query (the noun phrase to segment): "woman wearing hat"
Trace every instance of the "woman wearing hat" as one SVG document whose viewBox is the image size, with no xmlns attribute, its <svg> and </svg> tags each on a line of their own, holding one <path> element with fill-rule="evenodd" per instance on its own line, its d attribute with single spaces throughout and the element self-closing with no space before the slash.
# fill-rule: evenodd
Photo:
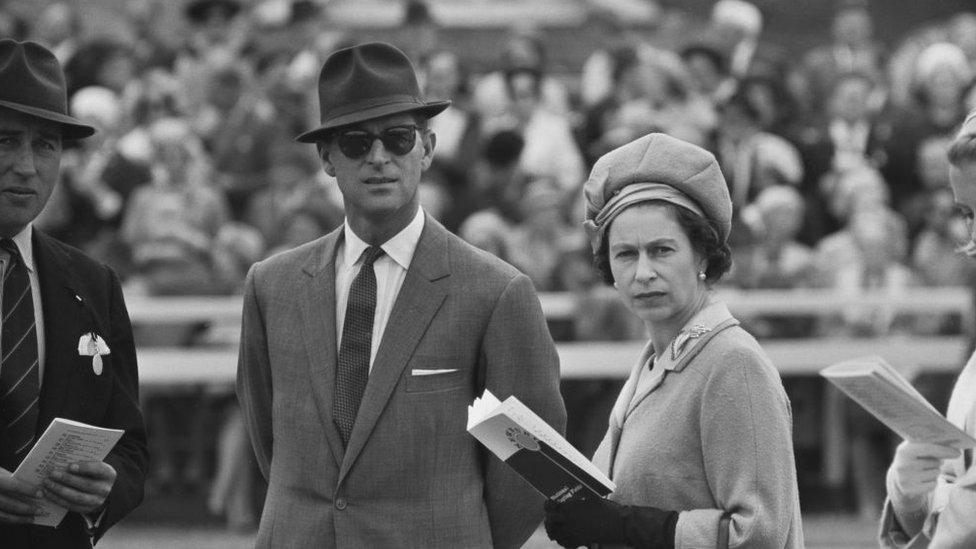
<svg viewBox="0 0 976 549">
<path fill-rule="evenodd" d="M 550 537 L 567 548 L 594 543 L 643 547 L 708 547 L 795 548 L 803 545 L 791 435 L 791 411 L 777 371 L 759 345 L 712 294 L 711 286 L 730 268 L 728 240 L 732 208 L 726 184 L 714 157 L 703 149 L 663 134 L 650 134 L 610 152 L 598 160 L 585 186 L 586 225 L 597 265 L 606 280 L 613 283 L 628 308 L 644 322 L 651 337 L 620 394 L 611 415 L 609 429 L 593 460 L 618 486 L 610 497 L 546 504 L 546 527 Z"/>
</svg>

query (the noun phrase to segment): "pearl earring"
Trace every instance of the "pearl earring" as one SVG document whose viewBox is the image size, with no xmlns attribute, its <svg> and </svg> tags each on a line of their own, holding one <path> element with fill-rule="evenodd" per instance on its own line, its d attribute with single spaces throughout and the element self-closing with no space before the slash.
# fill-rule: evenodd
<svg viewBox="0 0 976 549">
<path fill-rule="evenodd" d="M 702 270 L 703 271 L 699 271 L 697 276 L 699 280 L 704 281 L 706 278 L 706 273 Z"/>
</svg>

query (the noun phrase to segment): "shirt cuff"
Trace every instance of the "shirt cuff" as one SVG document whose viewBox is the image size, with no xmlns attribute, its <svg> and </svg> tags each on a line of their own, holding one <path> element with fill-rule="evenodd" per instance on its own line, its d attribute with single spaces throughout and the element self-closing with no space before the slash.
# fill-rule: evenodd
<svg viewBox="0 0 976 549">
<path fill-rule="evenodd" d="M 106 508 L 104 505 L 101 510 L 96 513 L 86 514 L 81 514 L 86 524 L 86 529 L 89 537 L 93 537 L 101 524 L 106 512 Z"/>
</svg>

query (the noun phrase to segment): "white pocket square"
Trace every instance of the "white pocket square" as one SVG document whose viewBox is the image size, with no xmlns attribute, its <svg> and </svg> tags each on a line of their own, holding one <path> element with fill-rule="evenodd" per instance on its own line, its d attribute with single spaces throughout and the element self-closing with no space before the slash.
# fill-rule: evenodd
<svg viewBox="0 0 976 549">
<path fill-rule="evenodd" d="M 452 369 L 412 369 L 412 376 L 428 376 L 446 374 L 456 372 L 458 371 L 457 367 Z"/>
</svg>

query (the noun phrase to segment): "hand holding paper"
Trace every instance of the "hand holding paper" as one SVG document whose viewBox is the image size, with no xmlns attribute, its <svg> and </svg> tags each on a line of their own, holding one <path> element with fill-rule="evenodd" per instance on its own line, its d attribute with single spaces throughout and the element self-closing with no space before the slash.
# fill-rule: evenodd
<svg viewBox="0 0 976 549">
<path fill-rule="evenodd" d="M 116 472 L 110 465 L 99 461 L 72 463 L 69 467 L 54 469 L 43 482 L 43 488 L 45 496 L 50 501 L 71 511 L 83 514 L 89 514 L 98 511 L 104 504 L 115 482 Z"/>
<path fill-rule="evenodd" d="M 17 479 L 41 492 L 43 496 L 33 524 L 57 527 L 69 509 L 81 513 L 90 513 L 102 507 L 115 479 L 115 470 L 102 461 L 123 434 L 123 430 L 103 428 L 60 418 L 55 418 L 20 465 L 14 475 Z"/>
<path fill-rule="evenodd" d="M 960 451 L 953 448 L 936 444 L 904 441 L 898 446 L 890 468 L 892 477 L 897 489 L 906 497 L 916 497 L 924 495 L 934 490 L 940 471 L 942 460 L 958 457 Z"/>
<path fill-rule="evenodd" d="M 10 472 L 0 468 L 0 522 L 28 524 L 32 523 L 40 505 L 40 500 L 37 496 L 35 488 L 13 476 Z"/>
</svg>

